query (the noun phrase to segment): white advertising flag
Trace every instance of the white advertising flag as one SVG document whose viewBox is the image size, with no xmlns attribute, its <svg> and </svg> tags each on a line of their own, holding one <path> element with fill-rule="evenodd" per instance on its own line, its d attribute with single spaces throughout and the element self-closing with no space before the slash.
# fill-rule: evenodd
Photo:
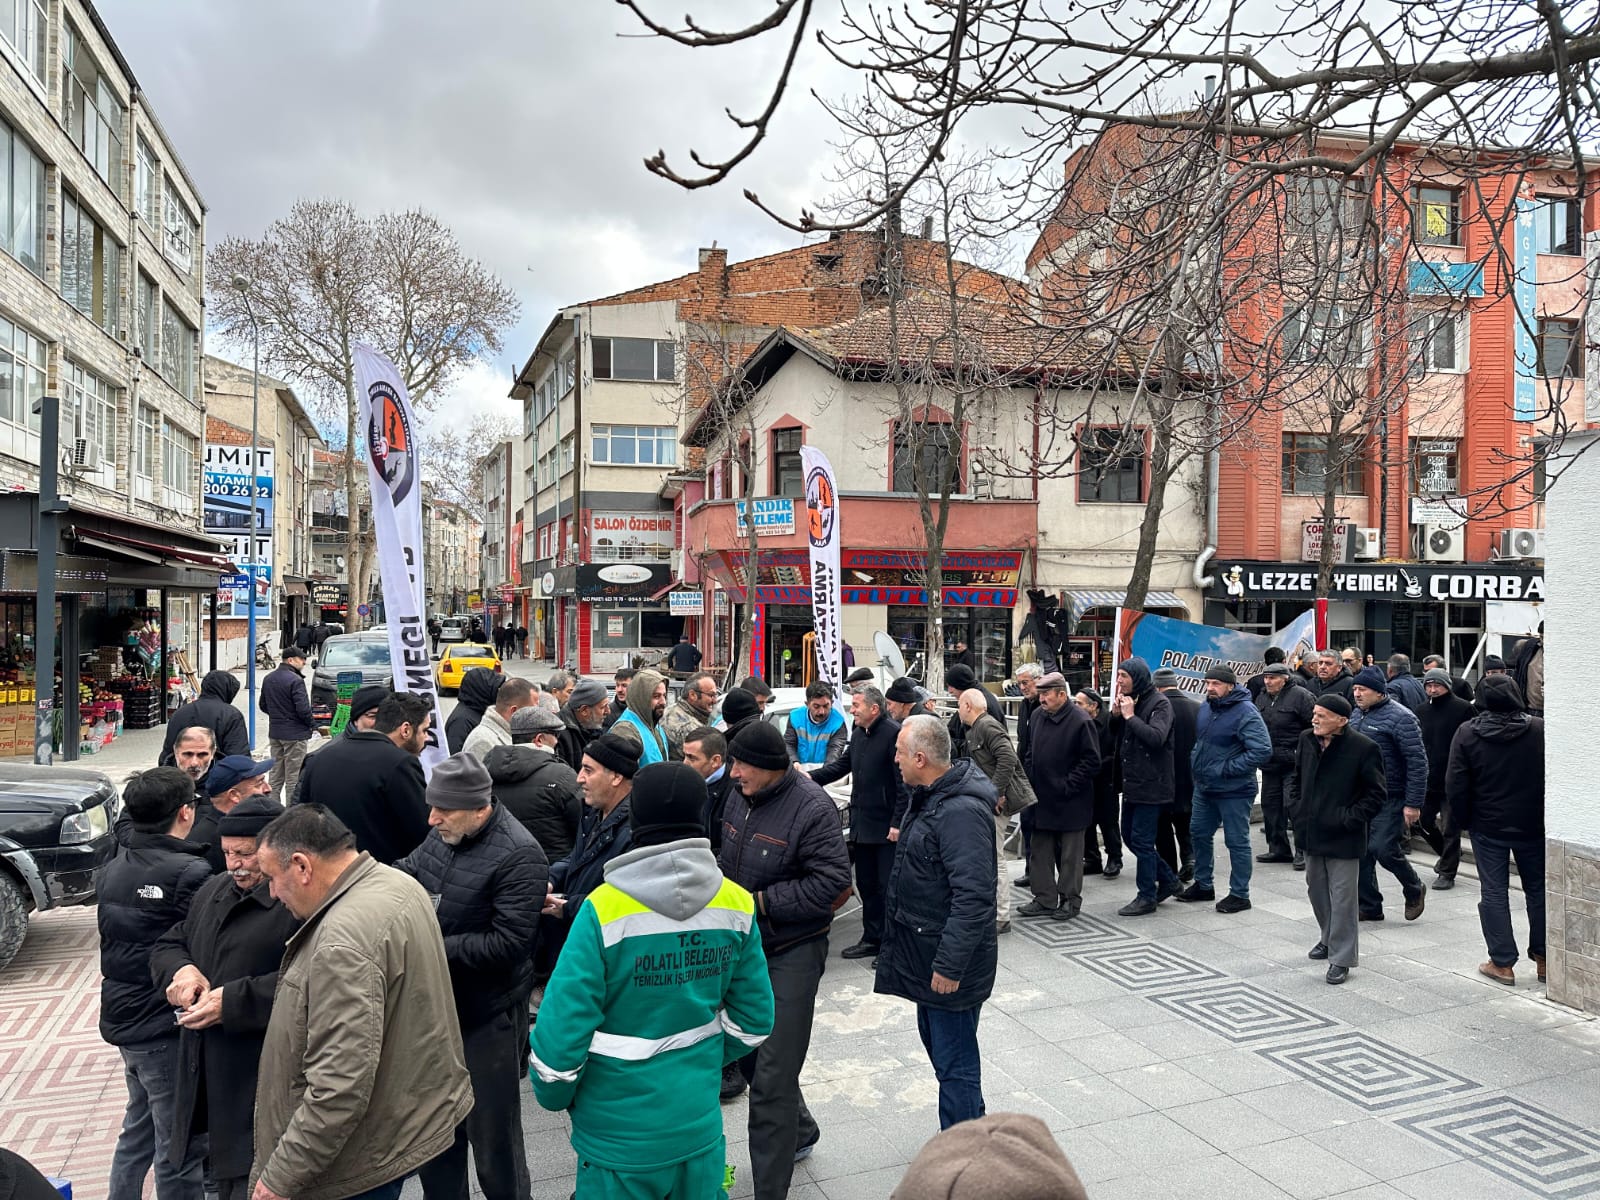
<svg viewBox="0 0 1600 1200">
<path fill-rule="evenodd" d="M 360 342 L 354 350 L 360 421 L 367 443 L 372 513 L 395 690 L 428 696 L 434 715 L 420 762 L 426 775 L 448 755 L 443 742 L 445 728 L 430 657 L 426 626 L 420 469 L 416 424 L 405 386 L 394 363 Z"/>
<path fill-rule="evenodd" d="M 839 697 L 842 693 L 841 583 L 840 570 L 840 503 L 831 466 L 823 453 L 811 446 L 801 446 L 801 455 L 810 557 L 813 622 L 820 680 L 828 684 Z"/>
</svg>

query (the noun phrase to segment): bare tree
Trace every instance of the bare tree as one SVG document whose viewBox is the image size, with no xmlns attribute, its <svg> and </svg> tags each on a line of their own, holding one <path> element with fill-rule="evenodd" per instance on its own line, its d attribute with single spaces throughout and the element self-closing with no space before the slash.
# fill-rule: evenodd
<svg viewBox="0 0 1600 1200">
<path fill-rule="evenodd" d="M 230 237 L 210 249 L 208 312 L 220 336 L 239 345 L 251 338 L 251 312 L 259 323 L 263 366 L 304 388 L 322 418 L 342 429 L 344 449 L 361 446 L 353 351 L 357 340 L 371 344 L 396 362 L 415 406 L 426 410 L 462 368 L 478 357 L 501 350 L 501 334 L 516 320 L 520 307 L 513 293 L 484 264 L 464 254 L 451 231 L 435 217 L 417 210 L 367 217 L 340 200 L 300 200 L 257 239 Z M 353 519 L 348 564 L 351 612 L 367 596 L 369 534 L 361 536 Z M 343 463 L 345 487 L 352 515 L 365 509 L 366 481 L 356 453 L 349 453 Z M 235 276 L 249 281 L 244 291 L 230 285 Z"/>
<path fill-rule="evenodd" d="M 420 449 L 424 480 L 430 483 L 437 496 L 461 508 L 481 524 L 486 518 L 480 478 L 483 462 L 501 444 L 520 435 L 515 423 L 504 415 L 495 413 L 478 413 L 463 432 L 450 421 L 440 421 L 420 436 Z"/>
</svg>

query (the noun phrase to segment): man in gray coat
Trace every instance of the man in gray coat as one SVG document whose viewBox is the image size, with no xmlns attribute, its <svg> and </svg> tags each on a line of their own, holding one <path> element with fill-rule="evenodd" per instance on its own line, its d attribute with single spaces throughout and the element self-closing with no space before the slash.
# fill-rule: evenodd
<svg viewBox="0 0 1600 1200">
<path fill-rule="evenodd" d="M 1004 843 L 1011 817 L 1035 802 L 1036 798 L 1017 754 L 1003 726 L 988 713 L 985 692 L 971 687 L 959 698 L 959 717 L 967 732 L 968 754 L 994 786 L 999 799 L 995 814 L 998 882 L 997 891 L 997 932 L 1006 933 L 1010 927 L 1012 885 L 1006 866 Z"/>
</svg>

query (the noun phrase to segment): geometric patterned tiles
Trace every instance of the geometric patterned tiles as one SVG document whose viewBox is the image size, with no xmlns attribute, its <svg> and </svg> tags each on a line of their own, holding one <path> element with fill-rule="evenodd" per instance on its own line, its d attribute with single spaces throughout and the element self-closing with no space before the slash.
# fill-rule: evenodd
<svg viewBox="0 0 1600 1200">
<path fill-rule="evenodd" d="M 1481 1166 L 1514 1183 L 1560 1200 L 1573 1200 L 1600 1195 L 1600 1138 L 1580 1127 L 1519 1100 L 1505 1096 L 1493 1096 L 1441 1111 L 1431 1111 L 1399 1118 L 1397 1123 L 1446 1150 L 1472 1159 Z"/>
<path fill-rule="evenodd" d="M 1365 1034 L 1351 1031 L 1295 1044 L 1260 1048 L 1257 1053 L 1312 1083 L 1368 1111 L 1378 1113 L 1463 1093 L 1483 1091 L 1479 1084 Z"/>
<path fill-rule="evenodd" d="M 1235 1043 L 1241 1044 L 1333 1029 L 1336 1025 L 1332 1020 L 1270 993 L 1240 982 L 1230 982 L 1217 986 L 1150 996 L 1151 1002 Z"/>
<path fill-rule="evenodd" d="M 1047 949 L 1058 950 L 1126 941 L 1127 936 L 1124 930 L 1103 919 L 1081 912 L 1078 916 L 1068 921 L 1058 921 L 1048 918 L 1018 918 L 1011 927 L 1024 938 Z"/>
<path fill-rule="evenodd" d="M 1092 948 L 1071 955 L 1073 961 L 1104 978 L 1141 994 L 1176 988 L 1192 988 L 1198 985 L 1228 980 L 1226 974 L 1157 943 L 1135 941 Z"/>
</svg>

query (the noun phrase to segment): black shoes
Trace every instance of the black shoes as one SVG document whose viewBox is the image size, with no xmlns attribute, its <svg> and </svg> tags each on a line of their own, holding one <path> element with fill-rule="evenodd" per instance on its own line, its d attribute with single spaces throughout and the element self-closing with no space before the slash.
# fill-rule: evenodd
<svg viewBox="0 0 1600 1200">
<path fill-rule="evenodd" d="M 1455 885 L 1455 879 L 1453 875 L 1438 875 L 1432 882 L 1431 889 L 1437 891 L 1451 890 Z"/>
<path fill-rule="evenodd" d="M 1119 859 L 1114 859 L 1107 863 L 1101 875 L 1107 879 L 1112 879 L 1118 877 L 1122 871 L 1123 867 L 1123 862 Z"/>
<path fill-rule="evenodd" d="M 1360 922 L 1381 922 L 1385 920 L 1384 914 L 1381 909 L 1372 911 L 1363 910 L 1359 912 L 1358 918 Z"/>
<path fill-rule="evenodd" d="M 1148 915 L 1157 912 L 1157 902 L 1136 898 L 1131 902 L 1119 909 L 1117 915 L 1127 917 Z"/>
<path fill-rule="evenodd" d="M 1307 865 L 1304 851 L 1296 850 L 1293 856 L 1292 866 L 1294 870 L 1302 872 L 1306 870 Z"/>
<path fill-rule="evenodd" d="M 1158 880 L 1156 899 L 1157 904 L 1177 894 L 1179 888 L 1175 886 L 1163 883 Z"/>
<path fill-rule="evenodd" d="M 1349 967 L 1330 965 L 1327 969 L 1325 980 L 1329 985 L 1338 985 L 1344 983 L 1349 977 Z"/>
<path fill-rule="evenodd" d="M 1178 873 L 1179 881 L 1186 885 L 1193 883 L 1194 878 L 1194 862 L 1192 857 L 1181 859 Z"/>
<path fill-rule="evenodd" d="M 1053 915 L 1055 909 L 1041 903 L 1036 899 L 1017 909 L 1015 913 L 1016 917 L 1040 917 Z"/>
<path fill-rule="evenodd" d="M 1202 887 L 1192 884 L 1183 891 L 1177 894 L 1176 898 L 1182 902 L 1191 902 L 1211 901 L 1215 899 L 1214 889 L 1210 887 Z"/>
<path fill-rule="evenodd" d="M 1049 914 L 1052 919 L 1058 921 L 1065 921 L 1070 920 L 1078 916 L 1080 911 L 1080 906 L 1076 904 L 1064 904 L 1059 907 Z"/>
<path fill-rule="evenodd" d="M 1327 960 L 1329 953 L 1327 945 L 1322 942 L 1318 942 L 1307 954 L 1308 959 L 1315 961 Z"/>
<path fill-rule="evenodd" d="M 723 1068 L 720 1089 L 720 1100 L 724 1103 L 730 1102 L 738 1097 L 746 1090 L 747 1084 L 739 1065 L 738 1061 L 728 1064 Z"/>
<path fill-rule="evenodd" d="M 1255 862 L 1265 864 L 1287 864 L 1294 861 L 1294 857 L 1291 853 L 1279 852 L 1269 852 L 1255 855 Z"/>
<path fill-rule="evenodd" d="M 1216 904 L 1216 909 L 1219 913 L 1230 914 L 1249 910 L 1252 906 L 1250 899 L 1230 894 Z"/>
<path fill-rule="evenodd" d="M 880 947 L 878 943 L 872 943 L 864 940 L 844 949 L 841 953 L 841 957 L 845 959 L 857 959 L 871 957 L 877 955 Z"/>
<path fill-rule="evenodd" d="M 1029 875 L 1025 874 L 1017 878 L 1013 881 L 1015 886 L 1024 889 L 1031 887 Z"/>
<path fill-rule="evenodd" d="M 811 1141 L 803 1145 L 798 1145 L 795 1152 L 794 1161 L 797 1163 L 805 1160 L 811 1156 L 816 1146 L 820 1140 L 820 1130 L 817 1136 Z"/>
</svg>

